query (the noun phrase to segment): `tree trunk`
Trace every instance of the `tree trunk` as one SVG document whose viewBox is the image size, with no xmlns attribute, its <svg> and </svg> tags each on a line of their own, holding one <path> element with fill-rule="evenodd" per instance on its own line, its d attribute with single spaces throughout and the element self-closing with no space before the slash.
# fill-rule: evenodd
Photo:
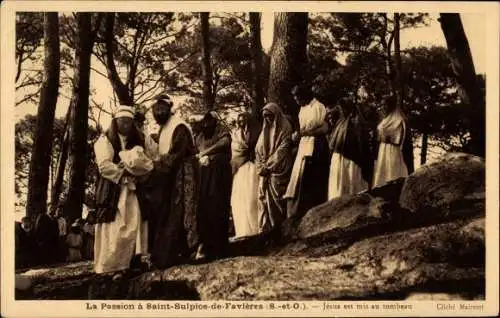
<svg viewBox="0 0 500 318">
<path fill-rule="evenodd" d="M 449 55 L 452 67 L 457 78 L 458 83 L 461 88 L 460 93 L 464 102 L 472 107 L 471 115 L 471 127 L 470 132 L 471 136 L 470 151 L 476 155 L 485 156 L 485 99 L 479 86 L 468 41 L 464 31 L 461 19 L 459 13 L 442 13 L 439 19 L 446 41 Z"/>
<path fill-rule="evenodd" d="M 214 105 L 214 97 L 212 89 L 213 84 L 212 73 L 211 61 L 210 56 L 210 45 L 209 22 L 209 12 L 200 12 L 200 27 L 202 47 L 201 49 L 202 57 L 202 63 L 203 89 L 203 96 L 205 108 L 208 110 L 213 109 Z"/>
<path fill-rule="evenodd" d="M 122 81 L 119 76 L 114 60 L 114 29 L 115 13 L 106 13 L 105 34 L 105 40 L 106 52 L 105 56 L 106 60 L 106 67 L 109 79 L 112 85 L 113 89 L 118 97 L 120 104 L 131 106 L 133 106 L 133 99 L 128 88 Z"/>
<path fill-rule="evenodd" d="M 395 65 L 396 63 L 395 72 L 395 84 L 396 100 L 399 107 L 403 110 L 404 104 L 404 98 L 403 93 L 404 85 L 402 81 L 402 66 L 400 48 L 400 14 L 395 12 L 394 17 L 394 41 Z"/>
<path fill-rule="evenodd" d="M 422 136 L 421 153 L 421 157 L 420 164 L 423 165 L 426 163 L 428 147 L 428 134 L 424 132 Z"/>
<path fill-rule="evenodd" d="M 44 69 L 44 80 L 42 86 L 37 116 L 32 156 L 31 155 L 28 189 L 26 213 L 28 217 L 35 217 L 40 214 L 46 213 L 47 205 L 47 191 L 49 175 L 49 167 L 51 159 L 54 117 L 58 96 L 60 65 L 59 24 L 57 12 L 44 13 L 44 44 L 45 48 Z"/>
<path fill-rule="evenodd" d="M 61 140 L 60 151 L 56 171 L 57 169 L 57 173 L 51 195 L 51 202 L 54 209 L 58 205 L 64 179 L 64 175 L 68 156 L 69 136 L 69 122 L 71 118 L 71 110 L 74 106 L 70 105 L 66 117 L 63 139 Z"/>
<path fill-rule="evenodd" d="M 251 41 L 252 63 L 253 82 L 252 97 L 252 112 L 260 122 L 261 117 L 260 110 L 263 106 L 264 102 L 263 84 L 262 57 L 261 30 L 261 16 L 259 12 L 250 12 L 250 35 Z"/>
<path fill-rule="evenodd" d="M 86 168 L 88 161 L 87 148 L 89 93 L 90 68 L 92 49 L 94 41 L 91 30 L 91 13 L 77 13 L 78 31 L 78 43 L 75 55 L 76 66 L 75 73 L 75 82 L 73 94 L 70 128 L 69 157 L 70 159 L 70 172 L 68 186 L 68 195 L 65 206 L 65 214 L 71 223 L 80 216 L 85 195 Z"/>
<path fill-rule="evenodd" d="M 295 126 L 298 120 L 297 116 L 299 107 L 292 97 L 291 88 L 307 78 L 307 53 L 306 55 L 307 43 L 308 13 L 275 13 L 273 44 L 271 50 L 270 74 L 268 91 L 267 93 L 269 101 L 277 103 L 290 116 Z"/>
</svg>

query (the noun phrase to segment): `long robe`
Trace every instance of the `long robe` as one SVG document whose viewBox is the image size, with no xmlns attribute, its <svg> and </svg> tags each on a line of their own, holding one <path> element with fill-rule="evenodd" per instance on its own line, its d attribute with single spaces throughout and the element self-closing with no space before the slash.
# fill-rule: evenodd
<svg viewBox="0 0 500 318">
<path fill-rule="evenodd" d="M 210 162 L 208 166 L 200 166 L 198 212 L 198 225 L 200 238 L 203 248 L 203 252 L 209 259 L 223 256 L 226 254 L 228 246 L 230 205 L 230 201 L 232 182 L 232 170 L 230 162 L 231 152 L 231 146 L 229 144 L 218 149 L 212 154 L 208 155 Z M 198 136 L 196 142 L 199 151 L 202 152 L 208 149 L 224 138 L 230 138 L 229 133 L 221 126 L 217 125 L 212 136 L 206 137 L 203 133 Z"/>
<path fill-rule="evenodd" d="M 232 152 L 231 163 L 234 177 L 233 181 L 231 199 L 231 209 L 235 230 L 235 237 L 241 237 L 254 235 L 259 232 L 258 219 L 258 201 L 257 197 L 258 187 L 258 176 L 254 162 L 255 152 L 255 146 L 259 133 L 257 125 L 253 125 L 247 121 L 246 129 L 239 128 L 233 133 L 231 145 Z"/>
<path fill-rule="evenodd" d="M 159 268 L 165 268 L 180 262 L 180 257 L 188 257 L 198 243 L 196 223 L 196 194 L 197 164 L 192 134 L 187 124 L 174 115 L 167 122 L 161 129 L 158 147 L 158 160 L 154 171 L 145 185 L 148 198 L 152 207 L 152 212 L 150 216 L 150 229 L 151 255 L 153 264 Z"/>
<path fill-rule="evenodd" d="M 256 146 L 256 164 L 259 175 L 258 209 L 259 213 L 259 228 L 261 232 L 268 232 L 280 226 L 282 222 L 286 217 L 286 204 L 283 196 L 286 190 L 290 177 L 293 160 L 291 153 L 291 141 L 292 129 L 290 124 L 283 114 L 280 108 L 275 104 L 271 103 L 263 107 L 275 115 L 272 125 L 265 122 Z M 267 170 L 268 174 L 263 173 L 263 170 Z"/>
<path fill-rule="evenodd" d="M 408 176 L 409 169 L 408 168 L 409 164 L 405 160 L 403 152 L 403 147 L 408 139 L 408 133 L 405 120 L 401 112 L 397 109 L 382 120 L 377 129 L 380 142 L 373 180 L 373 187 L 380 187 L 391 181 L 399 178 Z"/>
<path fill-rule="evenodd" d="M 348 195 L 358 193 L 367 190 L 370 184 L 373 171 L 373 163 L 370 152 L 369 143 L 369 137 L 362 125 L 360 121 L 359 114 L 352 113 L 346 116 L 341 116 L 338 120 L 332 133 L 330 136 L 329 145 L 332 152 L 329 177 L 328 198 L 330 200 L 344 195 Z"/>
<path fill-rule="evenodd" d="M 288 204 L 287 211 L 288 217 L 300 217 L 311 208 L 327 201 L 328 180 L 329 158 L 328 142 L 325 135 L 307 135 L 307 131 L 320 128 L 325 123 L 326 111 L 326 107 L 314 98 L 309 104 L 301 107 L 299 114 L 299 119 L 300 131 L 302 136 L 299 143 L 298 150 L 293 166 L 290 180 L 284 198 L 288 200 Z"/>
<path fill-rule="evenodd" d="M 100 177 L 107 180 L 108 187 L 119 186 L 118 195 L 113 195 L 118 202 L 111 202 L 105 209 L 100 206 L 105 202 L 98 202 L 98 220 L 95 229 L 94 254 L 94 269 L 96 273 L 103 273 L 124 270 L 128 268 L 134 254 L 146 254 L 148 249 L 148 224 L 143 218 L 136 191 L 136 180 L 131 176 L 121 177 L 126 169 L 118 166 L 119 160 L 115 154 L 122 149 L 128 150 L 126 137 L 119 135 L 120 149 L 113 145 L 107 135 L 103 135 L 93 144 Z M 147 170 L 145 166 L 138 166 L 137 170 Z M 114 211 L 113 215 L 108 211 Z"/>
</svg>

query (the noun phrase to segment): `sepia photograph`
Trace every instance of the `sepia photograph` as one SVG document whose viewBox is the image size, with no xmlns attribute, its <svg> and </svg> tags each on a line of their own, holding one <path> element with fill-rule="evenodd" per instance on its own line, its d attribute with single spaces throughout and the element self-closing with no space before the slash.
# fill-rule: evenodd
<svg viewBox="0 0 500 318">
<path fill-rule="evenodd" d="M 487 64 L 491 59 L 490 37 L 498 47 L 498 30 L 487 29 L 492 20 L 498 27 L 498 15 L 488 15 L 486 10 L 434 10 L 375 7 L 343 10 L 342 2 L 326 2 L 324 9 L 282 9 L 271 3 L 267 10 L 241 6 L 195 6 L 188 10 L 158 1 L 149 9 L 139 2 L 123 1 L 100 6 L 27 9 L 11 5 L 10 45 L 2 48 L 2 69 L 7 63 L 9 72 L 2 72 L 2 95 L 11 94 L 8 105 L 2 97 L 2 125 L 9 124 L 8 136 L 2 132 L 2 241 L 2 276 L 12 276 L 2 284 L 3 309 L 8 295 L 13 303 L 76 301 L 79 315 L 104 316 L 122 314 L 175 315 L 185 311 L 195 315 L 314 315 L 394 314 L 414 315 L 419 302 L 433 301 L 434 315 L 485 315 L 487 297 L 498 314 L 498 299 L 487 294 L 487 281 L 498 294 L 498 242 L 485 242 L 498 237 L 498 193 L 487 202 L 487 186 L 498 192 L 498 180 L 487 181 L 486 166 L 491 178 L 498 178 L 498 153 L 498 54 L 495 46 L 496 64 Z M 135 3 L 134 9 L 118 7 L 124 2 Z M 487 252 L 497 254 L 487 267 Z M 487 151 L 490 142 L 496 143 L 496 152 Z M 7 21 L 2 22 L 2 39 L 3 43 Z"/>
</svg>

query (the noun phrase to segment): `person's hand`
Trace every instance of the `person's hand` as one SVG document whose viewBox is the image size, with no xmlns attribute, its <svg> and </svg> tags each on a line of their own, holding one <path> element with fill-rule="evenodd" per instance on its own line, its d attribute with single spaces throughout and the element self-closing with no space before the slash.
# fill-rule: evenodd
<svg viewBox="0 0 500 318">
<path fill-rule="evenodd" d="M 202 156 L 199 160 L 201 166 L 208 166 L 210 162 L 210 160 L 208 156 Z"/>
<path fill-rule="evenodd" d="M 298 133 L 297 131 L 293 133 L 292 136 L 292 140 L 293 142 L 297 142 L 298 141 L 300 137 L 299 132 Z"/>
</svg>

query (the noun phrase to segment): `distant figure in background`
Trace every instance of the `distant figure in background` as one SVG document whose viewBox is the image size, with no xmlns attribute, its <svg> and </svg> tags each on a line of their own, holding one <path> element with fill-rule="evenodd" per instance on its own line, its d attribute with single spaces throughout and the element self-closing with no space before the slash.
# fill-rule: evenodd
<svg viewBox="0 0 500 318">
<path fill-rule="evenodd" d="M 236 237 L 241 237 L 254 235 L 259 232 L 258 219 L 257 195 L 258 185 L 258 175 L 255 168 L 255 147 L 260 131 L 260 126 L 256 119 L 247 112 L 238 115 L 237 122 L 237 126 L 232 135 L 231 147 L 232 151 L 231 163 L 233 176 L 233 182 L 231 200 L 231 208 Z"/>
<path fill-rule="evenodd" d="M 80 220 L 76 220 L 71 226 L 67 238 L 68 253 L 67 260 L 69 262 L 77 262 L 82 260 L 82 254 L 81 252 L 83 248 L 83 238 Z"/>
<path fill-rule="evenodd" d="M 150 228 L 151 232 L 150 238 L 151 246 L 151 262 L 158 268 L 165 268 L 179 263 L 188 257 L 196 248 L 198 243 L 196 223 L 196 198 L 197 160 L 195 156 L 196 152 L 192 135 L 188 125 L 176 114 L 172 112 L 173 103 L 169 96 L 165 94 L 157 96 L 153 108 L 153 115 L 156 121 L 160 126 L 160 131 L 158 147 L 158 155 L 154 162 L 154 169 L 145 183 L 151 208 Z"/>
<path fill-rule="evenodd" d="M 136 111 L 134 118 L 134 124 L 144 140 L 145 145 L 144 150 L 147 156 L 154 160 L 156 157 L 158 150 L 158 138 L 157 134 L 148 134 L 144 125 L 145 120 L 145 116 L 141 111 Z M 156 136 L 156 141 L 155 139 Z"/>
<path fill-rule="evenodd" d="M 329 145 L 332 152 L 329 177 L 328 198 L 329 200 L 346 195 L 355 194 L 369 189 L 373 172 L 373 162 L 370 151 L 369 138 L 362 116 L 354 103 L 353 95 L 340 99 L 340 107 L 337 107 L 339 116 L 333 127 L 333 131 L 329 139 Z"/>
<path fill-rule="evenodd" d="M 95 230 L 95 211 L 90 211 L 85 221 L 82 229 L 83 235 L 83 248 L 82 255 L 84 259 L 91 260 L 93 259 Z"/>
<path fill-rule="evenodd" d="M 58 254 L 58 249 L 59 229 L 58 222 L 56 218 L 54 213 L 48 212 L 50 213 L 39 214 L 36 219 L 35 224 L 35 233 L 34 231 L 35 240 L 37 244 L 37 248 L 36 252 L 38 255 L 36 260 L 38 264 L 52 264 L 57 262 Z"/>
<path fill-rule="evenodd" d="M 63 210 L 64 204 L 60 203 L 57 209 L 56 215 L 57 217 L 59 233 L 59 242 L 58 246 L 59 254 L 59 258 L 58 256 L 59 261 L 65 261 L 66 259 L 67 253 L 67 249 L 66 238 L 68 231 L 68 227 L 67 222 L 64 216 L 63 215 Z"/>
<path fill-rule="evenodd" d="M 410 146 L 411 139 L 410 130 L 407 126 L 407 121 L 405 116 L 394 98 L 389 98 L 386 105 L 386 117 L 380 123 L 377 128 L 378 136 L 380 142 L 373 180 L 373 188 L 382 186 L 391 181 L 399 178 L 408 176 L 409 171 L 409 167 L 413 167 L 411 160 L 407 150 Z"/>
<path fill-rule="evenodd" d="M 285 192 L 289 181 L 291 169 L 293 164 L 293 159 L 291 155 L 291 143 L 292 129 L 290 124 L 277 104 L 273 103 L 268 103 L 262 110 L 264 121 L 263 129 L 259 136 L 256 147 L 256 161 L 257 171 L 259 175 L 258 203 L 259 221 L 259 230 L 262 232 L 268 232 L 275 229 L 279 229 L 282 222 L 287 216 L 286 203 L 282 197 Z"/>
<path fill-rule="evenodd" d="M 297 153 L 293 167 L 291 177 L 284 198 L 288 200 L 288 208 L 287 206 L 288 217 L 300 217 L 311 208 L 327 201 L 329 158 L 329 153 L 326 135 L 328 131 L 328 126 L 325 120 L 326 114 L 326 109 L 324 105 L 314 98 L 310 87 L 306 85 L 300 85 L 293 88 L 292 93 L 297 103 L 300 107 L 299 118 L 300 129 L 292 135 L 292 141 L 299 142 Z"/>
<path fill-rule="evenodd" d="M 196 258 L 199 259 L 212 259 L 225 256 L 227 252 L 229 231 L 230 201 L 232 181 L 232 170 L 230 162 L 231 156 L 231 138 L 229 132 L 221 125 L 217 121 L 214 114 L 208 112 L 204 117 L 202 123 L 202 133 L 197 136 L 196 143 L 199 152 L 197 155 L 200 165 L 198 212 L 198 224 L 201 243 Z"/>
<path fill-rule="evenodd" d="M 105 134 L 101 135 L 94 145 L 95 156 L 99 174 L 96 190 L 96 219 L 94 257 L 94 269 L 96 273 L 116 272 L 114 279 L 120 279 L 126 270 L 128 270 L 133 257 L 139 258 L 148 252 L 148 236 L 147 217 L 148 209 L 141 206 L 137 182 L 137 178 L 150 172 L 153 168 L 153 162 L 144 155 L 144 141 L 133 122 L 135 111 L 133 107 L 121 105 L 113 117 L 110 127 Z"/>
<path fill-rule="evenodd" d="M 32 265 L 35 258 L 35 244 L 32 227 L 33 229 L 32 223 L 28 217 L 23 217 L 21 222 L 15 222 L 15 267 L 16 269 L 28 267 Z"/>
</svg>

